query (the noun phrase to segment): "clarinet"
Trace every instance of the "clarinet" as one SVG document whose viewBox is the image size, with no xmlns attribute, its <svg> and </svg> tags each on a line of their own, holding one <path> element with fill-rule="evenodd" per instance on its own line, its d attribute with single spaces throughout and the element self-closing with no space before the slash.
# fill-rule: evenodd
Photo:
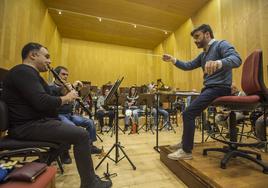
<svg viewBox="0 0 268 188">
<path fill-rule="evenodd" d="M 53 75 L 55 79 L 59 81 L 65 88 L 69 93 L 71 90 L 66 84 L 54 70 L 53 68 L 48 65 L 47 66 L 49 70 Z M 78 103 L 82 108 L 89 116 L 90 118 L 92 117 L 91 112 L 87 109 L 82 101 L 80 95 L 78 100 L 77 98 L 76 100 Z M 71 84 L 72 88 L 73 89 L 75 90 L 74 86 L 72 85 Z"/>
</svg>

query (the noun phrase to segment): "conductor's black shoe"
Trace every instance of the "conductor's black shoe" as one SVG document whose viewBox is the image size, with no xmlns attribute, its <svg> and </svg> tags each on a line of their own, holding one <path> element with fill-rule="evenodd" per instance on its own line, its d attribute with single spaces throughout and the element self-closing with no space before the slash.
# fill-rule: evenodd
<svg viewBox="0 0 268 188">
<path fill-rule="evenodd" d="M 102 153 L 102 149 L 97 148 L 96 146 L 92 145 L 91 148 L 91 154 L 101 154 Z"/>
<path fill-rule="evenodd" d="M 98 177 L 97 176 L 90 186 L 90 188 L 108 188 L 112 187 L 112 182 L 111 180 L 107 181 L 104 181 L 102 180 Z"/>
</svg>

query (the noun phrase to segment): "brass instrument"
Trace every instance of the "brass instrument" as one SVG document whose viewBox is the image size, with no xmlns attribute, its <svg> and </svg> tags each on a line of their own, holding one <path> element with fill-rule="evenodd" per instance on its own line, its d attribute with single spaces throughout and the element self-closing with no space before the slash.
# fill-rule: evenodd
<svg viewBox="0 0 268 188">
<path fill-rule="evenodd" d="M 66 84 L 66 82 L 61 79 L 59 75 L 55 72 L 53 68 L 48 65 L 47 66 L 49 70 L 53 75 L 55 79 L 56 79 L 63 85 L 65 89 L 69 92 L 73 89 L 75 90 L 74 86 L 72 85 L 71 84 L 72 88 L 71 90 Z M 91 113 L 85 106 L 80 96 L 79 97 L 79 98 L 75 100 L 78 102 L 78 103 L 87 114 L 88 112 L 88 114 L 91 118 Z"/>
</svg>

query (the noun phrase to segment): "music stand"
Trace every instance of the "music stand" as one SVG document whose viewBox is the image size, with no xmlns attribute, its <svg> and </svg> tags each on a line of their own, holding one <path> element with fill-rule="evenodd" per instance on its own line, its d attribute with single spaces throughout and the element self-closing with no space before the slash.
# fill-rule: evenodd
<svg viewBox="0 0 268 188">
<path fill-rule="evenodd" d="M 90 86 L 85 86 L 81 88 L 80 91 L 80 96 L 83 100 L 84 99 L 90 94 Z"/>
<path fill-rule="evenodd" d="M 112 87 L 109 93 L 106 97 L 104 103 L 104 105 L 107 105 L 114 95 L 116 98 L 116 106 L 115 117 L 116 115 L 115 122 L 115 131 L 116 139 L 114 144 L 108 152 L 104 157 L 99 163 L 96 167 L 95 169 L 97 169 L 107 157 L 111 160 L 115 162 L 116 164 L 120 161 L 121 161 L 125 156 L 131 165 L 132 165 L 134 171 L 135 170 L 137 169 L 125 152 L 120 144 L 118 140 L 118 126 L 119 128 L 118 121 L 118 98 L 119 98 L 117 90 L 118 90 L 119 86 L 124 78 L 123 76 L 120 80 L 118 79 Z M 114 148 L 115 148 L 115 160 L 110 157 L 109 155 Z M 119 149 L 120 149 L 124 156 L 123 157 L 119 159 Z"/>
<path fill-rule="evenodd" d="M 158 119 L 159 115 L 159 108 L 160 98 L 161 92 L 160 94 L 159 90 L 157 90 L 156 95 L 156 115 L 157 113 L 156 117 L 157 115 L 156 122 L 156 146 L 154 146 L 154 149 L 158 152 L 160 153 L 160 151 L 158 139 L 159 135 L 158 137 L 159 130 L 158 132 L 159 123 Z"/>
<path fill-rule="evenodd" d="M 84 100 L 90 93 L 90 86 L 85 86 L 81 88 L 80 93 L 82 100 Z M 102 138 L 96 133 L 96 137 L 102 142 L 103 142 Z M 90 119 L 90 116 L 89 117 Z"/>
<path fill-rule="evenodd" d="M 173 103 L 176 99 L 176 96 L 172 94 L 161 94 L 159 99 L 161 103 L 166 102 L 170 103 L 171 105 L 171 110 L 172 108 L 172 101 Z M 170 126 L 171 128 L 174 132 L 175 134 L 176 132 L 172 124 L 171 123 L 170 121 Z M 167 124 L 165 124 L 161 129 L 160 127 L 160 131 L 167 126 L 169 125 Z"/>
<path fill-rule="evenodd" d="M 97 93 L 98 91 L 98 87 L 96 86 L 92 86 L 91 84 L 90 89 L 93 93 Z"/>
<path fill-rule="evenodd" d="M 120 95 L 118 98 L 118 106 L 116 103 L 116 97 L 114 96 L 111 98 L 109 103 L 107 103 L 107 104 L 115 106 L 116 104 L 118 108 L 119 106 L 119 104 L 124 104 L 125 98 L 125 96 L 124 95 Z M 115 122 L 114 125 L 112 127 L 111 126 L 107 132 L 108 134 L 111 130 L 111 137 L 112 137 L 114 133 L 115 135 Z M 118 125 L 118 129 L 125 134 L 125 131 L 119 126 Z M 115 109 L 117 108 L 114 108 L 114 112 L 115 114 Z M 118 118 L 119 120 L 119 116 L 118 114 Z"/>
<path fill-rule="evenodd" d="M 138 103 L 142 105 L 146 105 L 145 114 L 145 123 L 139 128 L 137 132 L 138 132 L 142 129 L 146 131 L 146 132 L 150 129 L 152 133 L 153 134 L 154 134 L 151 123 L 150 124 L 148 127 L 148 107 L 152 107 L 153 105 L 154 98 L 154 94 L 140 94 L 139 96 Z M 145 125 L 145 130 L 144 128 Z"/>
<path fill-rule="evenodd" d="M 128 94 L 129 90 L 129 87 L 121 87 L 119 88 L 120 94 Z"/>
<path fill-rule="evenodd" d="M 156 96 L 156 112 L 157 116 L 156 120 L 155 124 L 156 122 L 156 146 L 152 147 L 159 153 L 160 153 L 160 149 L 158 143 L 158 121 L 159 113 L 158 109 L 159 105 L 159 96 L 160 94 L 158 90 L 157 89 Z"/>
</svg>

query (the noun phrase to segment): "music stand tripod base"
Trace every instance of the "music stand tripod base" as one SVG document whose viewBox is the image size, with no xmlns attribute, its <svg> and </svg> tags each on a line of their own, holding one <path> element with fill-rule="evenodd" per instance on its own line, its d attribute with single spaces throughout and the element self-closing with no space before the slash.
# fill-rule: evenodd
<svg viewBox="0 0 268 188">
<path fill-rule="evenodd" d="M 132 162 L 125 152 L 120 144 L 118 137 L 118 132 L 119 128 L 118 123 L 118 95 L 117 91 L 124 77 L 123 77 L 119 80 L 117 80 L 111 89 L 109 93 L 105 99 L 105 103 L 106 105 L 110 102 L 113 95 L 116 97 L 116 106 L 115 117 L 116 115 L 115 122 L 115 133 L 116 139 L 114 144 L 108 152 L 95 168 L 96 169 L 98 168 L 107 157 L 115 162 L 116 164 L 124 158 L 126 157 L 129 162 L 134 170 L 136 170 L 136 167 Z M 115 159 L 112 159 L 109 155 L 112 151 L 115 147 Z M 119 159 L 119 148 L 123 154 L 123 157 Z"/>
<path fill-rule="evenodd" d="M 116 177 L 117 175 L 117 173 L 110 173 L 109 170 L 109 163 L 107 163 L 106 172 L 103 173 L 104 176 L 99 179 L 104 179 L 111 180 L 112 177 Z"/>
</svg>

